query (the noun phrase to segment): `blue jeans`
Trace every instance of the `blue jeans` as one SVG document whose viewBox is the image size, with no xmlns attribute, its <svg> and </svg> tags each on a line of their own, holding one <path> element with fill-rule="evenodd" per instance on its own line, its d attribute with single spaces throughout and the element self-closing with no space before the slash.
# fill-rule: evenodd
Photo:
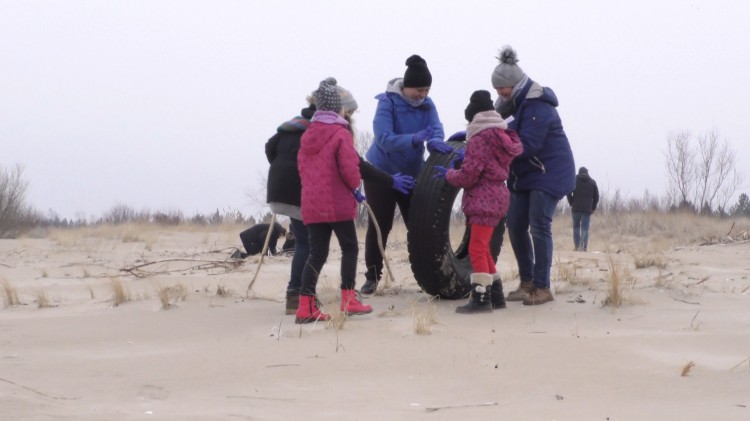
<svg viewBox="0 0 750 421">
<path fill-rule="evenodd" d="M 506 222 L 510 242 L 515 255 L 519 270 L 519 275 L 522 282 L 532 281 L 534 286 L 538 288 L 550 288 L 550 275 L 553 252 L 553 244 L 551 228 L 553 216 L 559 199 L 541 191 L 532 190 L 521 192 L 511 192 L 510 203 Z"/>
<path fill-rule="evenodd" d="M 299 294 L 301 286 L 301 278 L 304 267 L 309 255 L 309 248 L 308 231 L 302 220 L 291 218 L 291 231 L 293 232 L 295 239 L 294 253 L 291 265 L 291 273 L 289 282 L 287 288 L 287 292 L 293 294 Z"/>
<path fill-rule="evenodd" d="M 587 251 L 587 247 L 589 234 L 589 227 L 591 214 L 586 213 L 574 212 L 572 213 L 573 225 L 573 233 L 575 249 L 577 251 Z"/>
</svg>

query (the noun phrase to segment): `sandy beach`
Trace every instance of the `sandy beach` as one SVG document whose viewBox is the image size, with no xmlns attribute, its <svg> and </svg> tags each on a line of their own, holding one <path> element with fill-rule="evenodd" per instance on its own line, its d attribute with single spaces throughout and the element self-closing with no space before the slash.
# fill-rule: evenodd
<svg viewBox="0 0 750 421">
<path fill-rule="evenodd" d="M 593 238 L 588 253 L 573 251 L 566 225 L 556 222 L 556 245 L 552 287 L 556 301 L 533 308 L 509 301 L 507 309 L 480 315 L 460 315 L 453 310 L 464 301 L 436 300 L 422 293 L 411 272 L 403 227 L 392 234 L 387 252 L 395 281 L 364 301 L 376 309 L 372 314 L 345 318 L 336 312 L 340 255 L 335 241 L 318 286 L 320 297 L 334 317 L 334 322 L 295 326 L 293 316 L 284 316 L 283 303 L 291 257 L 279 255 L 265 258 L 251 291 L 246 290 L 259 265 L 258 255 L 239 261 L 229 259 L 242 226 L 224 226 L 220 229 L 147 226 L 96 227 L 54 231 L 43 237 L 0 241 L 0 405 L 0 420 L 121 420 L 298 419 L 345 420 L 424 419 L 591 420 L 737 420 L 750 418 L 750 243 L 743 241 L 685 245 L 666 244 L 654 249 L 659 240 L 630 238 L 623 249 L 611 246 L 612 238 Z M 498 265 L 507 293 L 518 285 L 512 252 L 506 240 Z M 358 287 L 363 283 L 364 262 L 360 251 Z M 613 278 L 620 286 L 613 297 Z"/>
</svg>

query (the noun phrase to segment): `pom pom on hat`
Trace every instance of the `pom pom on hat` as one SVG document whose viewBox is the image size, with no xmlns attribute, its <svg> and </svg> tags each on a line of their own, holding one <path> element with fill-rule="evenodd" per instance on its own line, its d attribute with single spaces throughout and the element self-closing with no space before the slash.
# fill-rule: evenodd
<svg viewBox="0 0 750 421">
<path fill-rule="evenodd" d="M 500 63 L 495 67 L 491 78 L 493 87 L 498 88 L 515 86 L 525 75 L 522 69 L 517 65 L 518 60 L 516 51 L 511 46 L 506 46 L 501 49 L 499 57 L 497 57 Z"/>
<path fill-rule="evenodd" d="M 332 77 L 330 77 L 320 82 L 319 88 L 313 94 L 317 110 L 322 111 L 332 111 L 339 113 L 342 108 L 342 99 L 336 79 Z"/>
<path fill-rule="evenodd" d="M 404 75 L 404 87 L 413 87 L 417 88 L 422 87 L 430 87 L 432 82 L 432 77 L 425 60 L 418 55 L 411 55 L 406 61 L 407 69 Z"/>
<path fill-rule="evenodd" d="M 472 122 L 475 115 L 480 112 L 492 110 L 495 108 L 489 91 L 483 90 L 478 90 L 471 94 L 470 102 L 465 110 L 465 117 L 468 122 Z"/>
</svg>

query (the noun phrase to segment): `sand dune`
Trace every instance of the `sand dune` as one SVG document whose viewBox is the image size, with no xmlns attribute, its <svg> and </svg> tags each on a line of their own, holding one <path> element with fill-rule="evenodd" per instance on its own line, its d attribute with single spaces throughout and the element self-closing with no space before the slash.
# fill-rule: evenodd
<svg viewBox="0 0 750 421">
<path fill-rule="evenodd" d="M 131 226 L 55 232 L 42 239 L 0 240 L 0 285 L 5 304 L 0 310 L 0 420 L 264 419 L 547 419 L 551 420 L 746 419 L 750 416 L 750 243 L 740 242 L 702 246 L 670 246 L 658 251 L 631 238 L 628 253 L 604 247 L 605 238 L 592 242 L 589 253 L 573 252 L 564 235 L 558 235 L 553 273 L 555 301 L 535 308 L 509 302 L 507 309 L 484 315 L 458 315 L 453 309 L 463 302 L 432 300 L 420 291 L 410 271 L 403 232 L 393 234 L 388 251 L 396 282 L 366 301 L 376 309 L 371 315 L 351 317 L 340 324 L 295 325 L 293 317 L 282 314 L 290 257 L 267 257 L 251 292 L 245 291 L 258 266 L 258 256 L 236 263 L 227 257 L 238 244 L 239 227 L 226 227 L 221 231 Z M 329 311 L 335 312 L 340 257 L 335 243 L 320 280 L 319 292 Z M 507 292 L 517 286 L 511 249 L 503 249 L 499 265 Z M 621 306 L 603 305 L 610 298 L 613 275 L 620 279 Z M 650 266 L 639 260 L 652 255 Z"/>
</svg>

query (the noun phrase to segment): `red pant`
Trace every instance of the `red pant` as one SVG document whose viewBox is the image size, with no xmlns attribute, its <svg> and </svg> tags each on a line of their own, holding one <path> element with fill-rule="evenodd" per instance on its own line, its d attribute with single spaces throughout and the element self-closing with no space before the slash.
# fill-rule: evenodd
<svg viewBox="0 0 750 421">
<path fill-rule="evenodd" d="M 487 273 L 492 274 L 496 273 L 495 263 L 491 255 L 490 246 L 490 241 L 495 227 L 475 224 L 471 226 L 471 234 L 469 246 L 469 257 L 475 273 Z"/>
</svg>

